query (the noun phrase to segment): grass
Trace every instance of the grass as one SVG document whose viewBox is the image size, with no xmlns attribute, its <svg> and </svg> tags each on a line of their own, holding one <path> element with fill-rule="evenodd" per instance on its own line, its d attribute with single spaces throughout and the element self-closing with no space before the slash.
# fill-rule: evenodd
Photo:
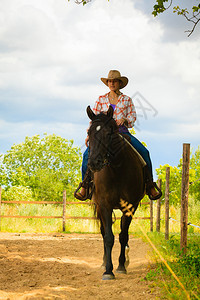
<svg viewBox="0 0 200 300">
<path fill-rule="evenodd" d="M 154 232 L 150 232 L 150 220 L 133 220 L 130 226 L 129 233 L 135 236 L 143 236 L 138 226 L 138 222 L 148 234 L 150 238 L 159 250 L 172 269 L 179 278 L 191 295 L 191 299 L 200 299 L 200 229 L 192 226 L 188 226 L 188 248 L 187 255 L 183 255 L 180 250 L 180 208 L 170 205 L 170 217 L 178 221 L 169 220 L 169 227 L 170 235 L 169 240 L 165 240 L 165 219 L 164 204 L 161 208 L 161 229 L 160 233 L 155 232 L 156 224 L 156 217 L 157 202 L 155 201 L 153 205 L 154 211 Z M 53 232 L 62 232 L 62 219 L 37 219 L 1 218 L 1 231 L 6 232 L 50 233 Z M 146 279 L 151 281 L 151 285 L 159 285 L 163 290 L 163 299 L 177 299 L 179 300 L 186 299 L 184 292 L 173 278 L 166 267 L 160 261 L 156 255 L 153 258 L 155 263 L 148 273 Z M 21 204 L 17 205 L 7 204 L 1 204 L 1 215 L 25 215 L 30 216 L 34 215 L 41 216 L 62 216 L 62 205 L 40 204 Z M 71 233 L 99 233 L 100 231 L 98 224 L 95 220 L 81 219 L 66 219 L 66 232 Z M 66 205 L 66 212 L 67 216 L 93 217 L 93 210 L 90 205 L 80 204 Z M 200 204 L 196 203 L 193 199 L 189 199 L 189 210 L 188 221 L 195 225 L 199 225 L 200 213 Z M 143 205 L 138 207 L 134 217 L 149 217 L 149 205 Z M 115 220 L 113 227 L 114 234 L 120 233 L 120 220 Z M 120 210 L 114 210 L 113 219 L 121 216 Z"/>
<path fill-rule="evenodd" d="M 154 232 L 148 232 L 149 237 L 165 259 L 168 264 L 178 277 L 190 294 L 191 299 L 200 299 L 200 228 L 189 225 L 188 227 L 187 252 L 185 256 L 180 249 L 180 208 L 170 204 L 170 211 L 169 213 L 170 217 L 178 221 L 169 220 L 169 240 L 165 240 L 165 217 L 164 204 L 161 208 L 161 229 L 160 233 Z M 171 274 L 166 267 L 155 254 L 154 258 L 155 262 L 154 268 L 150 270 L 147 275 L 147 279 L 152 281 L 156 286 L 159 285 L 163 291 L 164 299 L 176 299 L 178 300 L 187 299 L 185 293 L 178 283 L 171 275 Z M 188 215 L 188 222 L 200 226 L 199 219 L 200 221 L 200 203 L 196 202 L 191 197 L 189 200 Z M 156 209 L 157 203 L 154 202 L 154 216 L 156 213 Z M 154 229 L 156 228 L 155 219 L 154 217 Z"/>
<path fill-rule="evenodd" d="M 43 219 L 1 218 L 1 230 L 9 232 L 51 232 L 62 231 L 62 219 Z M 2 204 L 1 209 L 1 215 L 16 215 L 39 216 L 62 216 L 62 205 L 40 204 L 20 204 L 16 205 L 10 204 Z M 66 232 L 70 232 L 95 233 L 99 232 L 99 227 L 95 220 L 83 220 L 75 219 L 77 220 L 66 219 Z M 67 203 L 66 210 L 66 216 L 94 217 L 93 209 L 90 205 L 82 204 L 76 204 L 68 205 Z M 180 209 L 170 204 L 170 217 L 178 221 L 169 220 L 169 232 L 175 234 L 180 234 Z M 195 225 L 199 225 L 200 215 L 200 204 L 195 203 L 193 199 L 190 199 L 189 204 L 189 212 L 188 221 Z M 149 217 L 150 214 L 149 209 L 149 205 L 139 206 L 135 214 L 135 217 Z M 133 219 L 128 232 L 135 234 L 141 234 L 136 222 Z M 161 207 L 161 233 L 164 233 L 165 229 L 165 219 L 164 204 Z M 139 220 L 140 223 L 148 233 L 150 230 L 150 220 Z M 116 220 L 113 225 L 113 230 L 115 234 L 120 232 L 120 220 Z M 200 234 L 200 229 L 192 226 L 188 226 L 188 232 L 191 234 Z M 156 227 L 156 218 L 157 202 L 154 201 L 153 209 L 154 211 L 154 231 Z M 118 210 L 114 210 L 113 219 L 121 216 L 121 212 Z M 69 200 L 74 201 L 74 198 Z"/>
<path fill-rule="evenodd" d="M 45 232 L 53 232 L 58 231 L 58 232 L 62 231 L 62 219 L 42 219 L 36 218 L 38 219 L 10 218 L 1 218 L 1 231 L 6 232 L 27 232 L 31 233 L 38 232 L 44 233 Z M 56 205 L 51 205 L 29 204 L 21 204 L 17 205 L 7 204 L 2 204 L 1 211 L 1 215 L 12 215 L 19 216 L 17 215 L 26 216 L 62 216 L 62 206 Z"/>
<path fill-rule="evenodd" d="M 164 234 L 153 233 L 149 233 L 148 236 L 156 246 L 171 268 L 175 273 L 190 295 L 191 299 L 200 299 L 200 235 L 189 235 L 188 240 L 188 245 L 187 254 L 183 255 L 182 251 L 180 249 L 180 236 L 173 234 L 170 235 L 169 240 L 165 240 Z M 164 299 L 177 299 L 181 300 L 187 299 L 184 290 L 180 286 L 176 280 L 171 276 L 171 274 L 165 266 L 155 255 L 154 258 L 155 264 L 151 270 L 147 273 L 146 279 L 152 281 L 153 285 L 160 286 L 162 290 Z"/>
<path fill-rule="evenodd" d="M 6 218 L 1 218 L 1 231 L 6 232 L 62 232 L 62 219 L 42 219 Z M 62 205 L 42 204 L 19 204 L 15 205 L 11 204 L 2 204 L 1 209 L 1 215 L 41 216 L 62 216 L 63 210 Z M 99 225 L 96 220 L 86 219 L 66 219 L 66 232 L 81 233 L 100 233 Z M 87 217 L 94 217 L 94 213 L 93 209 L 91 205 L 87 205 L 83 203 L 84 204 L 74 204 L 66 205 L 66 216 Z M 118 210 L 114 210 L 113 219 L 115 221 L 113 225 L 113 231 L 116 235 L 120 230 L 120 220 L 115 220 L 115 216 L 116 217 L 121 217 L 122 213 Z M 141 207 L 142 209 L 138 209 L 136 217 L 140 217 L 142 216 L 149 217 L 149 206 Z M 145 227 L 149 230 L 150 226 L 150 220 L 144 220 Z M 130 232 L 134 232 L 136 228 L 133 221 L 130 227 Z M 71 201 L 75 201 L 72 198 Z"/>
</svg>

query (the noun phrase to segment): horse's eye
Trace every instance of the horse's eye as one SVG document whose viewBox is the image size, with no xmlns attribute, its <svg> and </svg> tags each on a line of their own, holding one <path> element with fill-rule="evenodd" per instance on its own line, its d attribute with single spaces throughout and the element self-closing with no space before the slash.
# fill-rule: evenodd
<svg viewBox="0 0 200 300">
<path fill-rule="evenodd" d="M 96 128 L 96 131 L 98 131 L 102 128 L 101 127 L 99 124 Z"/>
</svg>

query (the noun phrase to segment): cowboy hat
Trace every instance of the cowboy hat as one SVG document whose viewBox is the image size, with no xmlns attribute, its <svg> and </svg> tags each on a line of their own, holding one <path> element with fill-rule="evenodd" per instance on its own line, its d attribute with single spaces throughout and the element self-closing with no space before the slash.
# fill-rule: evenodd
<svg viewBox="0 0 200 300">
<path fill-rule="evenodd" d="M 124 88 L 128 83 L 128 78 L 124 76 L 121 76 L 120 72 L 116 70 L 110 70 L 108 74 L 108 78 L 101 78 L 101 80 L 104 84 L 108 86 L 108 80 L 110 80 L 117 79 L 121 81 L 121 83 L 120 88 Z"/>
</svg>

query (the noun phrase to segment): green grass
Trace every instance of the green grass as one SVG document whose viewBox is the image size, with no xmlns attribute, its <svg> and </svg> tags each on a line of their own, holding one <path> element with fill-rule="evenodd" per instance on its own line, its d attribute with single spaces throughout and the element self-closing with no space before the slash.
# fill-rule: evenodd
<svg viewBox="0 0 200 300">
<path fill-rule="evenodd" d="M 62 219 L 42 219 L 2 218 L 1 223 L 1 230 L 11 232 L 58 232 L 62 231 Z M 58 216 L 62 216 L 62 205 L 22 204 L 15 205 L 11 204 L 2 204 L 1 213 L 3 215 L 14 215 Z M 78 232 L 83 233 L 92 232 L 96 233 L 99 232 L 99 227 L 96 221 L 92 220 L 84 220 L 74 219 L 76 220 L 66 219 L 66 232 Z M 66 210 L 67 216 L 94 217 L 93 209 L 90 205 L 82 204 L 76 204 L 68 205 L 67 203 Z M 180 234 L 180 209 L 170 204 L 170 217 L 177 220 L 178 222 L 170 220 L 169 223 L 169 232 L 173 234 Z M 189 206 L 189 212 L 188 221 L 196 225 L 200 225 L 199 221 L 200 219 L 200 204 L 196 204 L 193 199 L 190 199 Z M 149 217 L 150 214 L 149 205 L 139 206 L 135 214 L 135 217 Z M 128 232 L 135 234 L 141 234 L 136 221 L 133 219 Z M 165 233 L 165 219 L 164 204 L 161 207 L 161 233 Z M 146 232 L 150 232 L 150 220 L 139 220 L 140 224 L 142 225 Z M 120 232 L 120 220 L 116 220 L 113 225 L 113 230 L 115 234 Z M 188 226 L 188 232 L 191 234 L 200 234 L 200 229 L 192 226 Z M 154 200 L 153 210 L 154 208 L 154 232 L 156 228 L 156 218 L 157 202 Z M 118 210 L 114 210 L 113 219 L 121 216 L 121 212 Z M 75 201 L 72 198 L 71 201 Z"/>
<path fill-rule="evenodd" d="M 38 219 L 40 218 L 35 219 L 13 218 L 1 218 L 1 231 L 6 232 L 42 232 L 40 233 L 49 232 L 62 231 L 62 219 Z M 17 215 L 26 216 L 62 216 L 62 206 L 54 205 L 29 204 L 19 204 L 15 206 L 11 204 L 7 205 L 8 204 L 2 204 L 1 213 L 3 215 L 12 215 L 19 216 Z"/>
<path fill-rule="evenodd" d="M 200 228 L 189 225 L 188 227 L 187 250 L 186 256 L 180 251 L 180 208 L 170 204 L 170 209 L 169 216 L 178 221 L 169 220 L 169 240 L 165 240 L 165 209 L 163 204 L 161 210 L 161 228 L 160 233 L 155 232 L 156 226 L 156 218 L 154 218 L 154 232 L 148 232 L 149 237 L 165 259 L 171 268 L 175 273 L 183 284 L 186 289 L 190 294 L 191 299 L 200 299 Z M 148 273 L 146 277 L 147 279 L 152 281 L 152 285 L 159 286 L 162 288 L 163 294 L 163 299 L 176 299 L 178 300 L 187 299 L 185 293 L 176 280 L 172 276 L 164 264 L 160 262 L 160 258 L 153 252 L 155 254 L 154 258 L 155 264 Z M 188 215 L 188 222 L 189 222 L 200 227 L 200 203 L 194 201 L 191 197 L 189 200 Z M 156 215 L 157 203 L 154 201 L 154 216 Z"/>
<path fill-rule="evenodd" d="M 6 232 L 62 232 L 62 219 L 42 219 L 6 218 L 1 218 L 1 231 Z M 39 216 L 62 216 L 63 210 L 62 205 L 40 204 L 19 204 L 15 205 L 11 204 L 2 204 L 1 211 L 1 215 L 6 215 Z M 66 232 L 87 233 L 99 233 L 100 231 L 98 222 L 96 220 L 86 219 L 66 219 Z M 83 203 L 84 204 L 74 204 L 66 205 L 66 216 L 87 217 L 94 217 L 94 213 L 93 209 L 91 205 L 87 205 Z M 115 234 L 120 232 L 120 220 L 115 220 L 115 217 L 121 217 L 122 213 L 118 210 L 114 210 L 113 219 L 115 221 L 113 225 L 113 231 Z M 149 207 L 141 206 L 136 213 L 136 216 L 139 217 L 143 216 L 148 217 L 149 215 Z M 148 231 L 150 227 L 150 220 L 144 220 L 143 223 Z M 133 221 L 130 227 L 130 232 L 134 232 L 136 229 L 134 221 Z M 71 201 L 75 201 L 72 198 Z"/>
<path fill-rule="evenodd" d="M 200 235 L 188 235 L 188 247 L 187 252 L 184 256 L 180 248 L 180 236 L 176 234 L 177 235 L 170 235 L 169 240 L 165 240 L 164 234 L 152 233 L 147 234 L 151 240 L 156 246 L 171 268 L 175 273 L 190 295 L 191 299 L 200 299 Z M 147 273 L 146 279 L 152 281 L 152 285 L 160 286 L 162 290 L 164 299 L 176 299 L 182 300 L 186 299 L 185 293 L 178 283 L 171 275 L 171 274 L 164 264 L 160 262 L 160 260 L 155 254 L 154 259 L 155 263 L 152 269 Z"/>
<path fill-rule="evenodd" d="M 155 200 L 153 205 L 154 211 L 154 232 L 150 232 L 150 220 L 133 220 L 130 226 L 129 233 L 141 237 L 142 234 L 138 225 L 138 222 L 148 234 L 150 238 L 159 250 L 172 269 L 190 293 L 192 299 L 200 299 L 200 233 L 200 229 L 192 226 L 188 226 L 188 248 L 187 255 L 182 255 L 180 248 L 180 223 L 170 220 L 169 225 L 170 236 L 169 240 L 165 240 L 165 217 L 164 204 L 161 208 L 161 229 L 160 233 L 155 232 L 156 224 L 156 215 L 157 203 Z M 54 232 L 62 232 L 62 219 L 37 219 L 7 218 L 1 218 L 1 231 L 7 232 L 49 233 Z M 163 299 L 177 299 L 179 300 L 186 299 L 184 292 L 160 260 L 156 255 L 152 258 L 155 262 L 145 278 L 150 281 L 152 285 L 160 286 L 163 290 Z M 62 216 L 62 205 L 40 204 L 21 204 L 17 205 L 9 204 L 2 204 L 1 211 L 1 215 L 11 215 Z M 81 219 L 66 219 L 66 228 L 65 232 L 72 233 L 100 233 L 99 225 L 95 220 Z M 66 216 L 94 217 L 93 209 L 90 205 L 82 204 L 66 205 Z M 199 225 L 200 213 L 200 204 L 196 203 L 193 199 L 189 199 L 189 212 L 188 221 L 195 225 Z M 138 207 L 134 217 L 149 217 L 150 212 L 149 205 L 143 205 Z M 122 212 L 115 210 L 113 216 L 114 223 L 113 230 L 114 234 L 120 233 L 120 220 L 115 220 L 115 218 L 120 217 Z M 180 219 L 180 208 L 170 205 L 170 217 L 179 221 Z"/>
</svg>

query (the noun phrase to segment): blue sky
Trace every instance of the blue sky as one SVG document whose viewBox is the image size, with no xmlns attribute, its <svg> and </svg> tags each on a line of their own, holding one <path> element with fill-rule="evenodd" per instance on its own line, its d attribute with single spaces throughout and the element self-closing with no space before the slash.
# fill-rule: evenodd
<svg viewBox="0 0 200 300">
<path fill-rule="evenodd" d="M 151 15 L 152 8 L 154 1 L 134 0 L 95 0 L 83 7 L 67 0 L 1 0 L 0 23 L 0 153 L 5 153 L 13 145 L 24 141 L 25 136 L 42 135 L 46 132 L 50 134 L 54 133 L 68 139 L 73 139 L 75 144 L 84 151 L 84 142 L 88 125 L 88 118 L 85 112 L 87 105 L 93 105 L 98 96 L 107 92 L 107 87 L 102 84 L 99 77 L 106 77 L 110 69 L 118 69 L 121 73 L 129 78 L 129 84 L 121 91 L 132 97 L 137 109 L 138 117 L 136 125 L 136 135 L 141 141 L 145 141 L 151 154 L 154 169 L 164 164 L 177 165 L 182 155 L 182 143 L 189 143 L 194 150 L 199 146 L 200 115 L 200 26 L 189 39 L 185 31 L 192 26 L 181 17 L 177 17 L 170 12 L 156 18 Z M 190 1 L 181 1 L 187 5 Z"/>
</svg>

